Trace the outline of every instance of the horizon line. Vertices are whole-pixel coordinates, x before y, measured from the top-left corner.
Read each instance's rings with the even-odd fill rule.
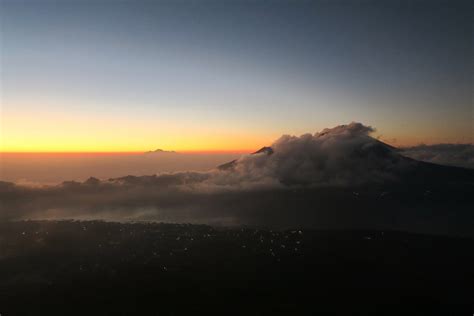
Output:
[[[163,150],[163,152],[156,152],[156,153],[152,150],[140,151],[46,151],[0,151],[0,155],[2,154],[161,154],[159,153],[165,154],[169,153],[182,154],[209,154],[242,153],[250,153],[255,151],[259,149],[237,149],[233,150],[179,150],[181,151],[173,150]]]

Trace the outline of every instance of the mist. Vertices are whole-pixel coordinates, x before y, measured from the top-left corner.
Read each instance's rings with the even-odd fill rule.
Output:
[[[49,219],[97,219],[113,221],[145,221],[201,223],[215,225],[248,225],[284,228],[297,226],[323,229],[375,227],[461,235],[473,234],[468,224],[472,219],[470,194],[474,177],[472,170],[425,163],[401,155],[398,150],[370,136],[375,128],[354,122],[310,134],[295,136],[283,135],[268,147],[226,162],[206,171],[188,171],[141,175],[129,175],[104,179],[105,172],[96,172],[103,177],[91,177],[84,181],[68,180],[56,185],[35,185],[5,181],[0,183],[0,220]],[[145,154],[134,158],[136,163],[146,161],[146,168],[150,168],[163,157]],[[179,154],[165,153],[169,166],[179,166],[175,161],[191,163],[191,156],[178,160]],[[120,161],[127,170],[137,170],[128,156]],[[207,163],[225,160],[225,155]]]
[[[163,151],[165,152],[135,153],[0,153],[0,180],[28,185],[58,184],[64,181],[84,181],[90,177],[105,179],[127,175],[141,176],[166,172],[189,171],[205,171],[230,160],[240,157],[241,153],[180,153]]]

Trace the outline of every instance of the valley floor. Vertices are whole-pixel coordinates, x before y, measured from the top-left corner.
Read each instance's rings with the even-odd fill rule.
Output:
[[[145,223],[124,224],[92,221],[27,221],[0,223],[0,312],[1,316],[18,315],[229,315],[270,315],[274,314],[301,315],[319,314],[324,315],[473,315],[474,306],[474,240],[414,234],[391,231],[315,231],[298,229],[279,231],[250,228],[217,228],[201,225]]]

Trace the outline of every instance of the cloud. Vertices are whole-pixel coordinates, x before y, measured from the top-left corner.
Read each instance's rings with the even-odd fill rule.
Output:
[[[59,185],[39,186],[19,185],[7,182],[0,182],[0,220],[31,219],[101,219],[117,221],[138,220],[216,224],[240,224],[276,227],[309,226],[314,228],[375,227],[392,227],[419,220],[424,230],[429,227],[425,212],[448,209],[453,200],[457,208],[463,210],[470,205],[465,190],[473,190],[468,186],[451,186],[447,192],[442,185],[460,178],[456,170],[443,171],[443,179],[439,178],[437,169],[427,168],[414,160],[401,156],[394,148],[371,137],[374,128],[355,123],[324,130],[318,133],[295,136],[284,135],[268,147],[230,162],[226,168],[217,168],[208,172],[182,172],[144,176],[127,176],[105,180],[90,178],[84,182],[66,181]],[[435,191],[438,185],[445,200],[433,202],[431,196],[441,197]],[[432,216],[443,227],[447,222],[442,211],[440,217]],[[463,220],[454,226],[459,232],[462,224],[470,221]],[[466,180],[472,182],[474,175],[468,173]],[[425,184],[430,183],[429,191]],[[464,217],[457,216],[456,221]]]
[[[422,144],[417,146],[405,148],[402,149],[401,153],[406,156],[417,160],[444,165],[455,166],[469,168],[474,168],[474,145],[470,144],[446,144],[426,145]]]
[[[114,212],[120,217],[130,209],[132,218],[137,210],[141,215],[144,210],[158,210],[162,213],[169,209],[198,209],[204,202],[195,202],[203,197],[214,199],[221,195],[247,191],[278,190],[301,187],[340,186],[357,185],[368,182],[377,183],[397,179],[397,169],[405,167],[408,162],[389,146],[369,136],[375,129],[359,123],[351,123],[316,133],[297,136],[284,135],[278,139],[269,147],[265,147],[255,153],[244,156],[209,172],[183,172],[145,176],[127,176],[105,180],[90,178],[83,182],[67,181],[57,186],[36,187],[6,183],[0,184],[0,193],[9,210],[2,210],[2,217],[20,217],[24,214],[39,212],[56,216],[64,209],[70,217],[86,213],[97,213]]]
[[[353,122],[348,125],[341,125],[331,129],[325,129],[319,133],[296,136],[284,135],[274,142],[270,148],[271,152],[264,150],[251,155],[244,156],[238,160],[222,166],[224,179],[222,182],[231,181],[235,183],[250,182],[260,182],[277,183],[287,185],[351,185],[369,182],[381,182],[395,179],[398,169],[405,168],[411,163],[402,157],[390,146],[369,136],[374,131],[372,127]]]

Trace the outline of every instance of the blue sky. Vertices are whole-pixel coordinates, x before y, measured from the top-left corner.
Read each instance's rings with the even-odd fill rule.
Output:
[[[377,135],[395,144],[450,142],[473,142],[472,85],[472,6],[468,2],[398,1],[380,3],[373,1],[25,1],[1,1],[1,33],[2,149],[15,151],[70,150],[137,150],[161,147],[180,150],[245,149],[273,139],[283,133],[299,134],[353,121],[359,121],[377,128]]]

